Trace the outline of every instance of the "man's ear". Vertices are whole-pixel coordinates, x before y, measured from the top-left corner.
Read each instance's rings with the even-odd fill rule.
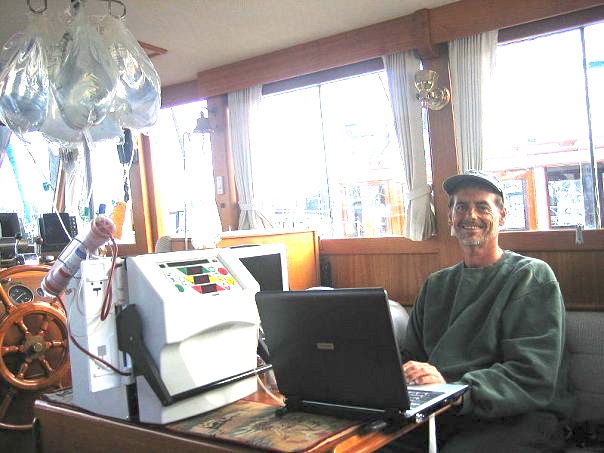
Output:
[[[504,208],[503,207],[500,211],[500,216],[499,225],[501,226],[505,224],[505,219],[507,214],[507,210]]]

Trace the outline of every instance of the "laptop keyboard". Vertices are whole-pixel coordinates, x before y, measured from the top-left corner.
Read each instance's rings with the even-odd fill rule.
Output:
[[[418,406],[444,393],[440,392],[423,390],[408,389],[408,393],[410,402],[410,407],[413,408]]]

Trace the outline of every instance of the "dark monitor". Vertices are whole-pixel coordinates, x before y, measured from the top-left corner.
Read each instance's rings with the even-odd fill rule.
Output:
[[[19,220],[17,213],[8,213],[2,212],[0,215],[0,227],[1,237],[15,237],[18,235],[22,234],[22,232]]]
[[[59,254],[68,245],[72,238],[77,235],[77,227],[76,218],[66,213],[45,213],[39,219],[39,225],[40,235],[42,239],[41,250],[42,253],[54,253]]]
[[[280,243],[273,244],[254,244],[235,246],[229,248],[239,259],[257,281],[261,291],[274,290],[289,290],[288,272],[287,265],[286,248],[284,244]]]

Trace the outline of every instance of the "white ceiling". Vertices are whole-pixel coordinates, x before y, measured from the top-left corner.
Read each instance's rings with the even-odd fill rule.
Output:
[[[138,40],[168,50],[165,54],[153,58],[152,62],[159,74],[163,86],[194,80],[197,72],[235,62],[295,45],[413,13],[421,8],[432,8],[455,0],[123,0],[127,7],[126,22],[128,28]],[[28,22],[28,0],[0,0],[0,43],[4,44],[13,33],[25,29]],[[70,0],[29,0],[32,6],[38,8],[47,2],[49,13],[59,13],[69,8]],[[93,14],[102,14],[107,11],[107,0],[87,0],[89,8]],[[113,2],[114,12],[121,12],[121,7]]]

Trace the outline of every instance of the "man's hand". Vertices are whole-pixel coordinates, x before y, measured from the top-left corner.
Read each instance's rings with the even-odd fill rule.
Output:
[[[402,367],[407,384],[412,385],[430,384],[441,383],[447,383],[436,367],[426,362],[408,361]]]

